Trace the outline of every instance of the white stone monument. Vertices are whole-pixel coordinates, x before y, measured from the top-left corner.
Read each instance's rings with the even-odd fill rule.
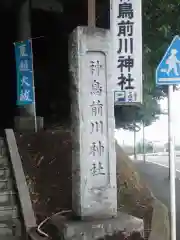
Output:
[[[115,127],[114,112],[113,82],[111,78],[112,73],[111,68],[112,64],[110,34],[108,30],[95,28],[77,27],[73,32],[71,36],[69,49],[70,49],[69,55],[71,79],[72,113],[72,131],[73,153],[72,160],[73,204],[73,209],[75,213],[83,219],[90,218],[103,218],[117,216],[117,196],[116,173],[116,159],[115,148],[114,131]]]

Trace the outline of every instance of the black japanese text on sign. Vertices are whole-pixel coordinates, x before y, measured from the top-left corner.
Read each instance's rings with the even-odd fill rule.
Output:
[[[117,84],[121,87],[119,88],[123,91],[129,90],[128,91],[134,90],[134,86],[133,85],[134,79],[132,75],[132,70],[134,67],[134,61],[135,61],[133,56],[134,50],[134,12],[132,4],[129,0],[120,0],[118,8],[118,17],[117,15],[118,23],[118,28],[117,32],[118,40],[118,47],[117,51],[118,57],[117,61],[118,75]]]
[[[91,135],[98,134],[100,138],[101,137],[104,131],[104,123],[102,118],[104,113],[104,106],[102,102],[103,88],[102,83],[100,79],[100,74],[104,67],[100,60],[91,60],[89,66],[90,66],[91,80],[92,81],[90,94],[92,98],[92,104],[89,106],[90,108],[92,120],[91,121],[91,128],[90,133]],[[104,175],[105,175],[104,171],[104,167],[102,163],[100,157],[101,159],[104,155],[105,148],[101,140],[97,140],[99,141],[93,141],[90,146],[90,151],[89,153],[93,160],[90,171],[93,176]]]

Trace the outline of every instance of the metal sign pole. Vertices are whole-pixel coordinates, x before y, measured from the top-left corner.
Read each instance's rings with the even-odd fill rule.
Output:
[[[146,155],[145,148],[145,128],[144,119],[143,121],[143,161],[145,164],[146,160],[146,156],[145,153]]]
[[[170,130],[169,118],[170,114],[170,103],[169,90],[168,91],[168,159],[169,167],[168,178],[170,181],[170,158],[171,160],[170,153],[170,145],[169,136],[171,135]]]
[[[176,192],[175,185],[176,173],[175,160],[174,141],[172,114],[172,105],[173,89],[173,85],[169,85],[168,88],[168,110],[169,108],[168,115],[168,119],[169,137],[168,135],[169,141],[169,148],[170,170],[170,206],[171,224],[171,240],[176,240]]]
[[[32,63],[32,71],[33,71],[32,75],[33,79],[32,78],[33,88],[33,98],[34,100],[32,104],[33,104],[34,118],[34,129],[36,133],[37,131],[37,122],[36,107],[36,103],[35,88],[34,74],[34,70],[33,66],[34,68],[33,63],[33,52],[32,39],[30,40],[31,42],[31,49]]]
[[[136,132],[135,123],[134,125],[134,160],[137,160],[136,147]]]
[[[36,102],[35,89],[35,85],[34,74],[34,70],[33,55],[33,48],[32,43],[32,39],[33,38],[29,39],[31,43],[31,48],[32,64],[32,72],[33,70],[32,74],[33,80],[32,78],[33,90],[33,96],[34,100],[32,104],[33,104],[34,120],[34,129],[36,133],[37,131],[37,121],[36,106]],[[32,0],[29,0],[29,12],[30,22],[31,20],[31,16],[32,4]]]
[[[96,25],[96,0],[88,0],[88,26],[91,27],[95,27]]]
[[[175,151],[175,146],[173,128],[173,115],[172,108],[173,90],[173,85],[177,85],[180,84],[180,72],[178,66],[180,58],[180,36],[176,35],[173,39],[171,43],[167,49],[156,70],[156,84],[159,85],[168,85],[168,134],[169,156],[169,160],[170,194],[170,199],[171,233],[171,240],[176,240],[176,187],[175,182],[176,184],[176,180]]]

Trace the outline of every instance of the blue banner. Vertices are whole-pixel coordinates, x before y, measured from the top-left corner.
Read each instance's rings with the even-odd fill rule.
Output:
[[[26,40],[24,41],[15,43],[15,51],[16,63],[17,83],[17,105],[21,106],[23,105],[32,104],[34,101],[34,92],[33,85],[34,87],[33,80],[33,71],[32,52],[32,41],[30,40]]]

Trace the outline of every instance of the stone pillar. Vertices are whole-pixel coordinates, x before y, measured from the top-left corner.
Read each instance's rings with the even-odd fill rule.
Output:
[[[73,154],[72,158],[73,208],[74,212],[83,219],[90,218],[103,218],[117,216],[117,197],[116,174],[116,161],[114,133],[115,126],[114,115],[114,104],[111,74],[110,34],[108,30],[94,28],[78,27],[71,35],[69,50],[70,70],[72,82],[71,88],[72,104],[72,132]]]

